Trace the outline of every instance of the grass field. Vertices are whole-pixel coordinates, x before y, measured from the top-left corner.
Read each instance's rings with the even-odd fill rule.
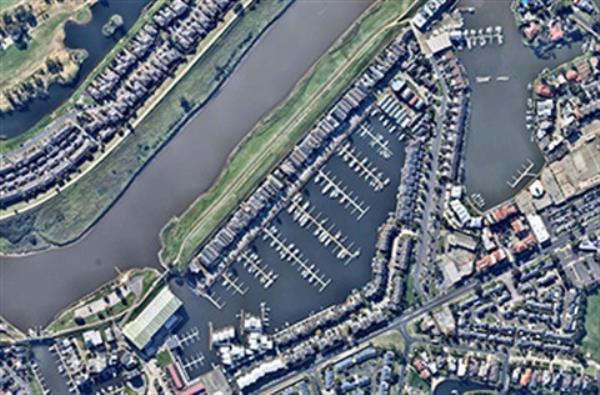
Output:
[[[88,230],[122,193],[135,176],[152,157],[176,132],[190,114],[181,107],[180,99],[185,96],[194,108],[200,107],[220,85],[268,25],[287,8],[292,0],[262,0],[224,32],[208,51],[135,129],[134,133],[115,149],[110,155],[76,183],[48,201],[29,211],[0,222],[0,250],[7,255],[44,248],[53,245],[64,245],[77,239]]]
[[[218,180],[209,191],[198,198],[180,217],[172,219],[161,232],[162,247],[160,257],[163,264],[175,264],[183,268],[188,264],[199,246],[231,212],[268,172],[273,168],[319,117],[334,101],[392,37],[399,31],[400,26],[394,22],[413,3],[409,0],[395,1],[381,1],[367,11],[348,33],[325,55],[296,87],[283,104],[257,125],[249,135],[235,150]]]
[[[141,277],[142,285],[141,292],[138,296],[131,292],[126,298],[125,303],[120,303],[114,306],[108,311],[103,312],[103,316],[95,315],[88,318],[85,323],[87,325],[93,324],[108,319],[117,317],[137,303],[147,295],[159,274],[155,269],[135,269],[129,273],[132,280],[137,277]],[[98,300],[113,292],[114,281],[108,284],[103,286],[95,292],[87,297],[87,300],[83,304],[79,302],[62,311],[45,329],[49,333],[55,333],[75,328],[78,326],[74,321],[74,314],[77,309],[85,305]]]
[[[86,23],[91,17],[91,11],[88,5],[82,0],[66,4],[57,3],[50,6],[37,5],[33,8],[44,9],[45,18],[39,18],[39,26],[31,30],[31,38],[27,43],[26,49],[20,49],[15,44],[0,53],[0,87],[4,90],[19,84],[37,71],[45,69],[45,63],[48,58],[56,58],[68,49],[63,44],[65,23],[70,20],[80,23]]]
[[[373,339],[372,342],[374,346],[383,348],[388,349],[392,349],[399,352],[404,352],[405,343],[402,335],[397,329],[392,329]]]
[[[598,363],[600,363],[600,290],[596,290],[593,294],[588,297],[587,302],[587,308],[585,320],[585,325],[586,335],[582,343],[585,355],[590,354],[591,358]]]

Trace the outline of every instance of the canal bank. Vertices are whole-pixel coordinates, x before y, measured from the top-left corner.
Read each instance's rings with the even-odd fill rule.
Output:
[[[80,242],[64,248],[22,258],[6,258],[0,268],[0,313],[22,328],[46,324],[60,309],[116,275],[115,267],[122,269],[146,265],[157,267],[158,232],[171,216],[182,211],[202,192],[210,186],[225,162],[227,156],[252,126],[287,95],[296,82],[333,42],[369,5],[370,1],[336,2],[311,2],[295,3],[272,27],[254,47],[218,93],[179,133],[145,169],[130,186],[127,192]]]
[[[530,179],[525,179],[512,189],[507,183],[529,159],[535,164],[530,172],[537,173],[545,163],[543,157],[526,126],[525,115],[527,100],[530,95],[527,87],[544,68],[553,68],[571,59],[581,53],[579,44],[557,50],[553,56],[546,59],[538,58],[532,49],[524,45],[510,8],[511,0],[486,1],[482,0],[461,0],[459,7],[473,7],[475,13],[463,13],[465,24],[464,28],[477,30],[491,26],[501,26],[504,37],[503,45],[492,43],[482,47],[476,46],[471,50],[466,49],[457,54],[466,69],[471,88],[471,114],[465,154],[465,178],[466,188],[469,195],[480,193],[486,201],[485,209],[491,207],[515,195]],[[489,82],[477,82],[477,77],[490,77]]]

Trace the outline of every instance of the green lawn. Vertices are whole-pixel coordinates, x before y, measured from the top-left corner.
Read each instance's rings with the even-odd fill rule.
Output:
[[[399,24],[387,29],[382,28],[398,18],[413,2],[406,0],[380,2],[361,17],[360,22],[320,60],[310,73],[296,87],[286,101],[255,127],[248,137],[237,148],[218,180],[209,191],[201,196],[179,217],[172,219],[161,232],[162,247],[160,257],[163,264],[175,264],[185,268],[201,244],[231,212],[274,167],[307,131],[373,58],[400,30]]]
[[[66,22],[71,19],[78,23],[86,23],[91,17],[91,11],[88,6],[75,11],[64,10],[53,14],[46,20],[41,20],[39,26],[32,30],[32,39],[28,41],[26,49],[20,49],[15,45],[11,45],[7,50],[0,52],[0,86],[5,86],[16,80],[22,79],[24,70],[31,73],[45,65],[44,59],[51,55],[51,51],[55,50],[61,45],[57,41]]]
[[[179,102],[183,96],[196,108],[200,107],[220,85],[225,76],[229,74],[269,24],[291,4],[291,0],[261,0],[252,10],[232,24],[191,69],[136,128],[135,133],[122,142],[110,155],[76,183],[41,205],[25,213],[0,221],[0,251],[7,253],[16,253],[44,248],[53,245],[63,245],[77,239],[89,229],[119,196],[143,167],[176,132],[190,114],[185,112]]]
[[[165,368],[172,363],[173,363],[173,360],[171,356],[168,351],[162,351],[156,355],[157,364],[162,368]]]
[[[158,277],[157,271],[150,269],[136,269],[131,273],[132,277],[142,276],[142,292],[139,299],[131,292],[125,299],[125,303],[121,302],[117,304],[110,309],[102,312],[102,316],[96,315],[87,318],[85,324],[92,324],[111,317],[117,317],[126,310],[145,297],[150,289],[150,287]],[[63,331],[71,328],[75,328],[77,325],[74,321],[74,311],[82,306],[78,303],[60,313],[60,315],[47,326],[46,331],[51,332]],[[98,300],[113,292],[114,281],[102,287],[89,297],[88,303]]]
[[[583,350],[585,354],[590,354],[592,359],[593,359],[600,364],[600,290],[596,290],[593,294],[588,297],[587,302],[587,308],[585,320],[585,325],[586,335],[583,341]]]
[[[407,307],[412,307],[418,305],[420,302],[420,298],[415,287],[414,282],[415,281],[412,275],[408,275],[406,281],[406,303]]]
[[[372,340],[373,346],[380,347],[386,349],[391,349],[395,350],[399,352],[403,352],[405,344],[404,339],[401,333],[397,330],[393,329],[384,333]]]
[[[410,369],[408,374],[408,378],[407,382],[410,387],[421,390],[425,393],[430,393],[431,391],[431,384],[427,381],[423,380],[414,370]]]

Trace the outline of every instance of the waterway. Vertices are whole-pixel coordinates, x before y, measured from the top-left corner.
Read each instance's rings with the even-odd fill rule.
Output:
[[[571,59],[581,52],[580,46],[565,47],[557,51],[553,57],[542,59],[536,56],[532,50],[524,45],[510,9],[510,0],[462,0],[459,5],[463,7],[475,7],[474,14],[464,14],[465,28],[477,30],[489,26],[502,26],[504,34],[504,43],[501,47],[496,43],[460,52],[459,57],[466,69],[472,90],[471,98],[472,106],[470,127],[465,155],[466,188],[469,194],[482,193],[488,208],[513,196],[518,190],[510,187],[507,183],[523,163],[530,159],[535,165],[532,171],[536,172],[542,167],[544,160],[542,154],[535,143],[531,139],[531,134],[527,129],[525,123],[526,102],[529,95],[527,87],[545,67],[552,68]],[[476,76],[492,76],[490,83],[476,83]],[[509,81],[496,81],[497,76],[509,76]],[[526,179],[517,186],[522,187],[528,180]]]
[[[158,266],[157,257],[159,246],[158,234],[161,228],[171,217],[180,213],[201,193],[209,187],[220,171],[228,154],[252,127],[257,122],[286,96],[294,85],[309,68],[369,5],[370,1],[302,1],[297,2],[279,19],[250,52],[219,93],[179,133],[146,168],[117,203],[81,241],[71,246],[27,257],[3,259],[0,269],[0,313],[21,328],[44,325],[62,308],[116,276],[115,268],[124,269],[142,266]]]
[[[74,49],[85,49],[89,55],[82,64],[75,80],[65,85],[55,84],[51,85],[46,96],[35,100],[21,110],[0,117],[0,135],[7,137],[14,137],[28,130],[45,116],[53,111],[69,98],[78,86],[113,47],[124,31],[127,31],[139,16],[143,9],[151,0],[101,0],[91,8],[92,14],[92,20],[83,26],[69,21],[65,27],[65,46]],[[101,32],[102,27],[114,13],[123,16],[123,29],[118,29],[112,37],[105,37]]]
[[[285,97],[299,78],[368,5],[369,1],[306,1],[300,0],[268,31],[234,73],[221,91],[146,168],[124,195],[83,240],[72,246],[28,257],[7,259],[0,268],[0,313],[22,328],[46,324],[58,310],[115,276],[115,267],[157,266],[158,232],[170,217],[179,213],[199,194],[210,186],[224,164],[227,155],[255,123]],[[392,179],[383,192],[370,192],[337,156],[325,165],[331,171],[372,208],[359,223],[329,199],[320,195],[320,189],[311,181],[303,193],[361,250],[360,257],[345,266],[286,214],[281,214],[275,222],[283,237],[297,244],[306,258],[317,266],[331,283],[322,294],[301,278],[297,271],[278,258],[268,243],[258,240],[253,246],[265,263],[280,275],[274,286],[266,290],[242,268],[237,268],[247,294],[241,296],[223,288],[218,292],[224,305],[220,311],[203,299],[194,296],[185,284],[172,281],[171,288],[184,302],[189,319],[181,329],[182,333],[198,328],[201,339],[186,349],[184,359],[202,352],[207,359],[204,366],[186,372],[194,376],[207,369],[214,360],[214,353],[207,352],[208,320],[218,326],[236,323],[236,315],[242,309],[257,313],[260,302],[266,301],[271,310],[271,330],[305,317],[308,312],[344,299],[351,289],[362,285],[370,276],[369,264],[373,250],[376,228],[394,206],[396,185],[402,158],[401,144],[394,140],[394,159],[383,161],[355,136],[353,144]],[[473,80],[473,115],[466,157],[467,186],[470,192],[482,192],[490,204],[509,195],[505,181],[522,160],[529,157],[540,165],[541,158],[524,127],[524,104],[527,96],[526,85],[544,67],[551,67],[574,55],[577,49],[568,49],[557,58],[545,61],[536,58],[530,50],[522,46],[506,1],[463,0],[463,5],[474,5],[479,12],[466,17],[468,26],[503,25],[505,33],[504,47],[492,46],[460,54],[472,79],[478,74],[511,75],[510,82],[477,86]],[[55,367],[45,348],[35,352],[43,362],[44,375],[56,375]],[[53,389],[61,393],[60,381],[53,379]]]

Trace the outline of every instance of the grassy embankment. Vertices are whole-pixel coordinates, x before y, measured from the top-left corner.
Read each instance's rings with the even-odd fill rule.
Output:
[[[53,198],[30,210],[0,222],[0,251],[5,254],[14,254],[66,244],[75,240],[91,227],[119,196],[142,168],[177,131],[191,113],[190,109],[185,110],[180,103],[184,97],[192,108],[197,109],[214,93],[265,29],[291,4],[291,0],[263,0],[250,7],[244,16],[235,20],[216,40],[194,65],[135,128],[135,132],[111,152],[109,156],[74,184]]]
[[[585,355],[589,355],[594,361],[600,364],[600,290],[597,290],[587,298],[587,308],[585,320],[585,325],[586,335],[583,340],[582,344]]]
[[[0,344],[9,344],[23,339],[27,336],[8,321],[1,316],[0,317]]]
[[[15,149],[42,132],[46,126],[64,114],[76,104],[81,95],[98,74],[112,61],[119,52],[141,28],[167,0],[155,0],[152,4],[110,51],[89,74],[70,98],[50,114],[44,117],[34,126],[27,131],[7,140],[0,140],[0,155]],[[75,18],[83,18],[81,11]],[[91,12],[87,10],[88,15],[87,18],[91,18]],[[85,23],[84,19],[77,21]]]
[[[108,310],[90,317],[85,322],[86,326],[117,318],[123,314],[144,299],[148,294],[160,274],[154,269],[134,269],[126,273],[128,277],[128,283],[133,292],[129,293],[126,298],[119,303]],[[112,293],[122,277],[103,286],[96,291],[61,312],[45,329],[47,333],[55,333],[78,328],[77,324],[74,320],[74,314],[76,310],[84,306],[99,300]],[[137,288],[138,294],[133,290],[133,286]]]
[[[399,31],[400,26],[394,22],[407,10],[412,2],[408,0],[399,1],[381,1],[369,9],[352,28],[314,67],[299,83],[284,103],[257,125],[244,141],[234,151],[219,179],[208,192],[202,195],[179,217],[172,219],[161,232],[162,247],[160,257],[163,264],[175,264],[182,268],[188,264],[199,246],[257,184],[280,160],[345,89],[383,47]]]

